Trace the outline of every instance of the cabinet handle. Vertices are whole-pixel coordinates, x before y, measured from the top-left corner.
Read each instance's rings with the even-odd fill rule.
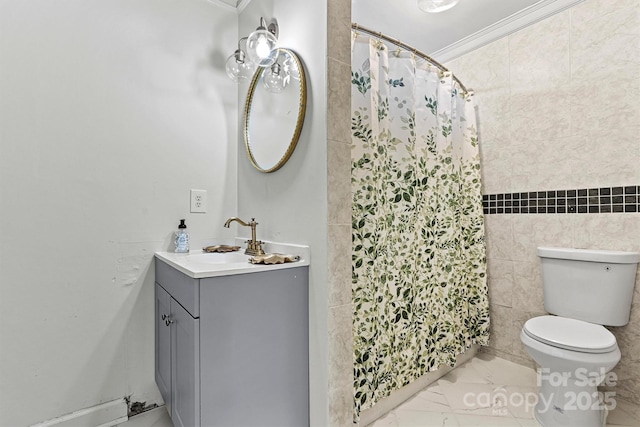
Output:
[[[169,315],[163,314],[161,319],[165,321],[165,325],[168,326],[176,321],[172,319],[171,319]]]

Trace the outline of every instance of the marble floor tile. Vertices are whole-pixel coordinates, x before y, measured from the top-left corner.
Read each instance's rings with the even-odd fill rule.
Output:
[[[441,381],[445,381],[451,383],[469,383],[490,384],[483,372],[475,368],[475,366],[467,362],[463,365],[453,370],[443,377],[442,376]]]
[[[534,407],[537,400],[537,379],[535,370],[491,355],[481,353],[432,384],[384,417],[370,425],[375,427],[448,426],[470,427],[474,426],[511,427],[541,427],[534,417]],[[616,408],[610,412],[607,421],[607,427],[640,427],[640,405],[618,399]]]
[[[531,369],[492,355],[482,353],[477,356],[468,362],[476,371],[480,372],[483,378],[490,384],[509,385],[535,386],[537,379],[536,371]]]
[[[391,411],[383,417],[380,418],[368,426],[369,427],[399,427],[398,422],[394,411]]]
[[[538,401],[538,390],[534,383],[532,386],[507,385],[504,387],[505,393],[504,397],[505,399],[504,403],[508,411],[516,418],[529,419],[533,419],[535,406]]]
[[[521,427],[540,427],[540,425],[535,419],[531,418],[532,419],[517,419],[518,422]]]
[[[481,353],[432,384],[386,415],[368,426],[373,427],[512,427],[541,427],[533,417],[533,396],[537,396],[536,376],[534,370],[491,355]],[[617,399],[615,409],[610,411],[607,421],[607,427],[640,427],[640,405]],[[171,420],[164,406],[130,418],[119,427],[173,427]]]
[[[453,413],[444,413],[424,411],[403,410],[399,411],[395,411],[397,421],[399,427],[440,427],[459,426],[459,425]]]
[[[499,385],[489,384],[464,383],[464,387],[460,384],[442,383],[438,383],[454,413],[473,415],[498,416],[508,416],[509,414],[507,407],[508,399],[504,387]]]
[[[508,416],[481,416],[462,414],[454,414],[460,426],[473,427],[477,426],[479,427],[483,426],[492,427],[521,427],[521,424],[515,418]]]
[[[437,384],[435,384],[425,389],[416,395],[411,399],[402,404],[402,409],[437,412],[451,412],[452,410],[446,398]]]

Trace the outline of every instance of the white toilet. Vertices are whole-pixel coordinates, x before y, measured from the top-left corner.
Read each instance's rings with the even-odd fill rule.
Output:
[[[606,378],[610,384],[616,378],[609,373],[620,359],[621,355],[614,335],[601,325],[620,326],[628,324],[637,266],[640,261],[640,253],[611,251],[538,247],[538,254],[541,260],[545,310],[552,314],[533,318],[526,322],[521,332],[520,337],[528,352],[539,366],[539,397],[534,416],[543,427],[555,426],[598,427],[604,426],[606,415],[604,408],[616,398],[608,394],[598,395],[597,386]]]

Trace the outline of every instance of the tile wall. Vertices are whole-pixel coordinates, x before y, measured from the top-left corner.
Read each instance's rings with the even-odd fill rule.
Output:
[[[488,271],[492,321],[490,352],[525,365],[533,365],[519,338],[521,327],[528,318],[544,313],[539,261],[535,251],[538,245],[640,251],[640,214],[638,210],[638,186],[640,182],[640,22],[640,0],[587,0],[578,5],[446,64],[468,86],[475,90],[482,156]],[[628,400],[640,401],[640,273],[637,278],[630,324],[624,327],[610,328],[617,338],[623,358],[614,370],[618,376],[617,395]]]
[[[328,98],[327,102],[328,130],[328,246],[327,250],[328,256],[329,303],[328,318],[328,363],[329,425],[339,427],[351,425],[353,421],[353,349],[351,287],[351,189],[350,185],[351,167],[350,97],[351,65],[350,35],[351,15],[351,0],[328,0]]]
[[[542,214],[547,213],[551,214],[578,213],[633,213],[640,212],[640,200],[639,195],[640,186],[623,186],[582,189],[559,190],[489,194],[483,194],[483,214]]]

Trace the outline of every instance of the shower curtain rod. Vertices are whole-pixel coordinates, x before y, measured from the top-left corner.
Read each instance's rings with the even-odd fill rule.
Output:
[[[362,26],[356,23],[352,23],[352,29],[356,31],[356,32],[361,31],[368,34],[391,43],[408,51],[420,57],[435,66],[443,72],[450,72],[450,70],[426,54],[411,46],[406,44],[399,40],[386,35],[380,32],[378,32]],[[453,78],[464,92],[468,93],[472,93],[472,90],[466,88],[466,86],[454,75],[452,75]]]

